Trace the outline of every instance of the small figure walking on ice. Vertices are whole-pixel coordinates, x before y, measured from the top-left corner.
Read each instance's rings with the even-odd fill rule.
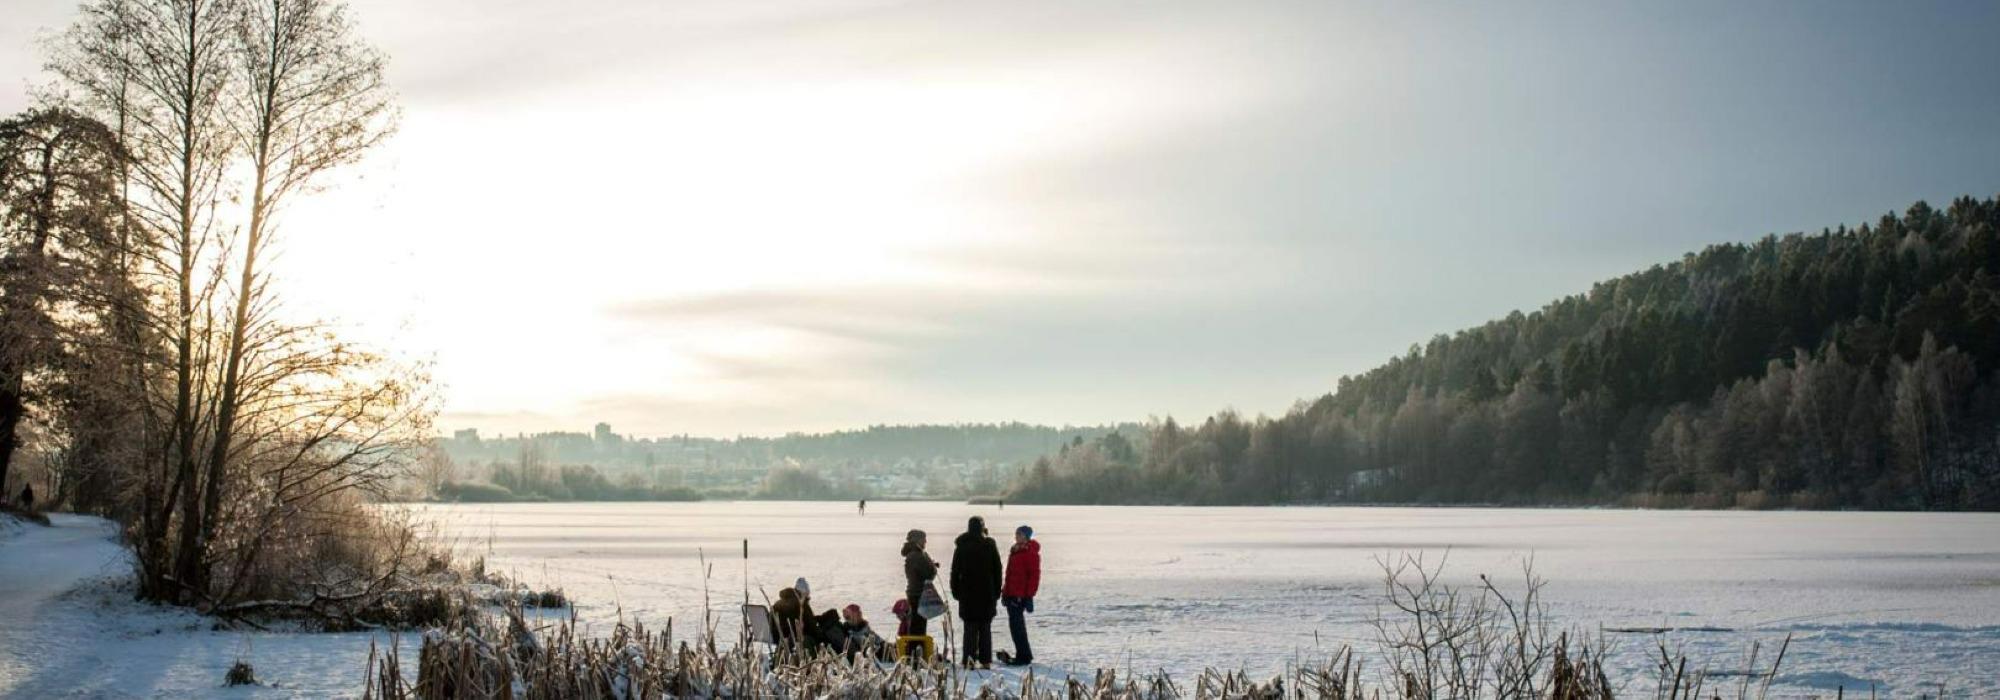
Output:
[[[865,516],[867,503],[866,499],[860,499],[858,502],[858,510],[859,514]]]

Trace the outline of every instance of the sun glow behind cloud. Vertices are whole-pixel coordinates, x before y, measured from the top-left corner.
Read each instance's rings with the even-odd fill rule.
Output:
[[[1054,273],[1017,262],[1047,253],[1088,249],[1094,232],[1010,198],[1011,181],[1092,152],[1140,144],[1256,106],[1266,91],[1225,60],[1196,65],[1146,48],[1173,45],[1142,36],[1032,58],[995,55],[969,65],[947,60],[890,65],[845,62],[869,37],[825,47],[836,60],[731,61],[740,51],[613,67],[489,99],[434,104],[411,99],[401,133],[361,178],[292,212],[292,274],[313,311],[354,319],[402,347],[433,348],[449,402],[446,422],[523,430],[604,418],[646,421],[648,410],[674,413],[636,431],[731,431],[731,425],[704,420],[705,408],[761,409],[783,417],[797,403],[851,407],[851,419],[820,413],[806,428],[826,428],[918,414],[924,390],[903,384],[894,368],[916,342],[973,332],[957,316],[985,305],[1037,303],[1115,291],[1128,281]],[[357,293],[345,270],[379,270],[395,280]],[[383,248],[408,251],[404,260],[384,268]],[[372,309],[414,309],[370,319]],[[734,427],[767,431],[778,422]]]

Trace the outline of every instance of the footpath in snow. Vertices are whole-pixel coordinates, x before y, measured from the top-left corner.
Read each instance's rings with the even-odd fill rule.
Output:
[[[395,635],[387,633],[325,634],[213,631],[212,622],[185,610],[134,602],[131,555],[116,541],[116,525],[98,517],[52,514],[53,527],[25,525],[0,535],[0,698],[241,698],[352,697],[360,695],[371,640],[386,648]],[[263,686],[224,687],[224,673],[237,660],[249,661]]]

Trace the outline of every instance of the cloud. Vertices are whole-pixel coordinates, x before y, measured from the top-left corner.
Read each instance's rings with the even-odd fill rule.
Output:
[[[678,297],[613,303],[606,308],[606,314],[621,321],[655,327],[679,327],[717,325],[784,329],[848,344],[856,348],[892,349],[911,339],[958,331],[944,322],[962,305],[945,296],[908,289],[827,290],[823,289],[762,289],[698,294]]]

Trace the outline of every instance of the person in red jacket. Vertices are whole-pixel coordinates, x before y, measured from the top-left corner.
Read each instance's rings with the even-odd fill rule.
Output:
[[[1033,655],[1027,633],[1025,615],[1034,611],[1034,598],[1038,591],[1041,564],[1039,542],[1033,538],[1033,529],[1025,524],[1015,530],[1014,543],[1009,553],[1002,590],[1002,602],[1008,613],[1009,630],[1015,647],[1013,655],[1001,651],[997,656],[1004,665],[1025,666],[1033,663]]]

